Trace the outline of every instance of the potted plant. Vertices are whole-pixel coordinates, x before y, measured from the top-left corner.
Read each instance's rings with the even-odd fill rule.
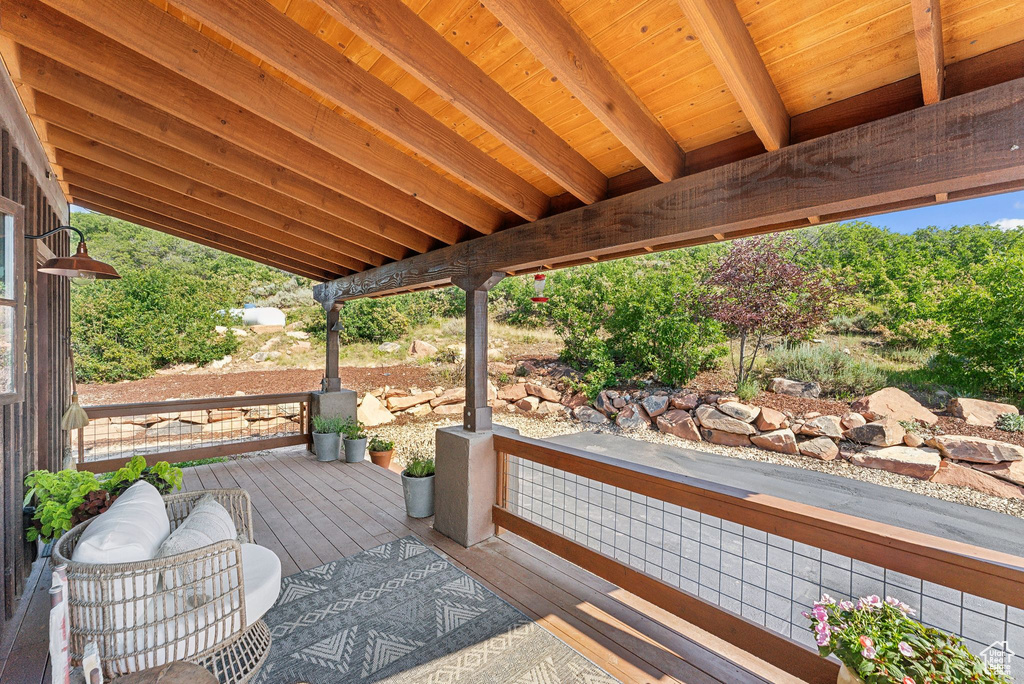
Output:
[[[325,462],[337,461],[340,457],[341,446],[340,435],[340,422],[337,418],[333,418],[316,415],[312,419],[314,450],[318,461]]]
[[[837,601],[826,594],[816,601],[812,611],[803,615],[809,619],[820,654],[824,657],[834,655],[843,663],[837,684],[922,684],[926,682],[973,682],[985,684],[1010,684],[1010,679],[1002,673],[993,671],[966,649],[959,637],[923,625],[910,617],[914,612],[904,603],[892,597],[867,596],[856,601]]]
[[[344,438],[344,447],[346,462],[351,463],[355,463],[364,461],[367,443],[367,435],[363,428],[363,425],[357,420],[349,420],[344,423],[342,430]]]
[[[394,448],[394,442],[374,435],[370,440],[368,447],[371,459],[374,464],[386,469],[388,469],[392,459]]]
[[[420,457],[415,457],[409,461],[401,475],[405,502],[408,516],[414,518],[423,518],[433,515],[434,509],[434,483],[435,465],[432,458]]]

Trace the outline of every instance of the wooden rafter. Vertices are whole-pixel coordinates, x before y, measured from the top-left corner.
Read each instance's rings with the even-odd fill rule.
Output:
[[[186,169],[197,169],[194,178],[223,178],[227,187],[236,192],[249,188],[273,208],[278,206],[296,219],[347,235],[369,249],[396,259],[406,256],[409,248],[421,252],[431,248],[431,239],[408,226],[352,200],[211,133],[189,124],[124,93],[31,50],[20,48],[24,83],[37,90],[36,113],[84,135],[109,141],[110,145],[135,144],[155,155],[150,161],[182,172]],[[234,181],[235,176],[249,181],[248,185]],[[198,168],[187,158],[199,160]],[[217,173],[221,168],[228,176]]]
[[[461,223],[325,150],[335,142],[330,124],[342,118],[291,88],[143,0],[138,0],[161,15],[152,17],[158,24],[129,29],[118,22],[119,13],[109,14],[105,5],[89,2],[60,2],[61,7],[107,30],[106,34],[42,3],[25,0],[2,0],[5,17],[0,32],[23,44],[107,84],[301,174],[445,243],[456,242],[464,233]],[[179,28],[200,39],[184,48],[195,60],[176,50],[165,56],[191,63],[215,80],[202,84],[149,60],[120,41],[141,42],[140,48],[154,45],[183,47],[170,40]],[[252,97],[249,105],[278,113],[283,119],[274,122],[219,94],[221,84],[235,94],[247,93]],[[364,129],[363,149],[376,150],[379,145],[398,153]],[[219,84],[232,65],[246,71],[238,82]],[[287,123],[303,133],[293,133],[281,127]],[[150,35],[163,35],[161,41],[151,41]],[[94,56],[87,60],[79,59],[83,52]],[[318,135],[330,134],[330,142]]]
[[[720,73],[756,133],[768,150],[775,150],[787,145],[789,140],[790,117],[776,88],[733,0],[679,0],[684,13],[705,50]]]
[[[135,146],[139,141],[132,139],[137,135],[125,130],[123,137],[99,139],[65,128],[63,123],[50,123],[47,133],[48,140],[54,147],[74,153],[110,167],[120,169],[154,182],[161,182],[180,189],[186,194],[207,197],[209,201],[271,228],[287,231],[305,239],[322,243],[326,247],[359,261],[380,266],[385,260],[383,256],[335,234],[296,220],[286,214],[241,197],[211,183],[208,185],[197,177],[181,173],[182,167],[166,166],[150,160],[159,155],[148,155],[149,150],[161,144],[149,141],[150,149]],[[216,173],[209,173],[204,180],[208,180]]]
[[[218,191],[119,152],[103,146],[92,145],[76,135],[51,125],[49,129],[50,141],[56,148],[56,158],[65,171],[72,170],[100,180],[116,181],[123,178],[129,189],[140,190],[143,185],[163,188],[171,198],[175,192],[182,197],[172,204],[195,211],[207,205],[206,215],[255,234],[264,236],[277,244],[327,258],[332,262],[354,271],[365,270],[366,264],[328,242],[322,235],[298,225],[283,224],[268,212],[253,211],[252,206],[239,202],[226,202]]]
[[[278,231],[262,229],[227,212],[115,169],[111,169],[65,153],[61,158],[76,166],[65,166],[62,179],[70,185],[99,192],[109,197],[116,197],[124,201],[137,202],[139,207],[160,213],[208,230],[228,229],[234,236],[245,235],[256,244],[291,256],[323,270],[338,270],[341,266],[333,253],[319,246]]]
[[[824,222],[839,214],[863,215],[876,207],[904,201],[934,201],[935,193],[969,191],[995,184],[1024,183],[1024,148],[1017,139],[1024,126],[1024,78],[884,119],[697,174],[478,239],[355,274],[317,288],[316,295],[322,303],[446,282],[466,272],[517,271],[594,255],[599,256],[650,246],[660,250],[686,239],[713,240],[713,235],[771,226],[806,225],[807,216],[819,216]]]
[[[173,0],[172,3],[312,90],[333,104],[341,107],[465,181],[508,209],[529,220],[540,218],[547,212],[549,197],[471,143],[308,31],[264,0]],[[493,232],[498,226],[482,227],[482,232]]]
[[[911,8],[913,17],[915,41],[920,69],[922,94],[926,105],[934,104],[943,98],[944,80],[944,55],[941,17],[939,0],[911,0]]]
[[[571,92],[661,181],[668,181],[684,175],[684,155],[678,144],[651,113],[577,25],[557,0],[486,0],[484,4],[560,81]]]
[[[512,149],[584,202],[596,202],[605,196],[607,180],[604,175],[521,104],[400,0],[314,0],[327,12],[440,95]]]
[[[274,251],[259,247],[249,240],[242,241],[224,234],[212,232],[135,206],[84,188],[71,187],[70,192],[71,201],[77,206],[133,223],[203,245],[316,280],[324,280],[330,277],[327,272],[289,258]]]

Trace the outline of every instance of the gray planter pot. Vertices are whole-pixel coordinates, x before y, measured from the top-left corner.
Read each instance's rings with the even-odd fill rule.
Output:
[[[408,516],[414,518],[425,518],[434,514],[434,475],[416,478],[407,476],[403,470],[402,479],[405,502]]]
[[[341,445],[341,436],[337,433],[316,433],[312,433],[314,446],[314,450],[317,456],[317,460],[323,462],[337,461],[340,457]]]
[[[346,462],[351,463],[355,463],[364,461],[367,442],[367,438],[356,440],[352,440],[344,438],[344,447]]]

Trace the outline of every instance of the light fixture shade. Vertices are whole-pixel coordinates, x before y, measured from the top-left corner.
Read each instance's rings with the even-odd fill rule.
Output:
[[[74,278],[117,279],[121,278],[113,267],[90,257],[84,241],[80,241],[78,245],[75,255],[68,257],[54,257],[43,264],[37,271],[43,273]]]

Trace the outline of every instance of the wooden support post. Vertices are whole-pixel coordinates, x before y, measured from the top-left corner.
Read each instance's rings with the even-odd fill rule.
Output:
[[[341,303],[335,303],[326,313],[327,322],[326,363],[323,390],[330,392],[341,391],[341,385],[339,367],[339,350],[340,332],[336,328],[340,318]]]
[[[488,272],[483,274],[471,274],[453,279],[452,283],[466,292],[466,397],[463,428],[469,432],[486,432],[492,429],[492,414],[487,395],[488,291],[504,277],[504,273]]]

